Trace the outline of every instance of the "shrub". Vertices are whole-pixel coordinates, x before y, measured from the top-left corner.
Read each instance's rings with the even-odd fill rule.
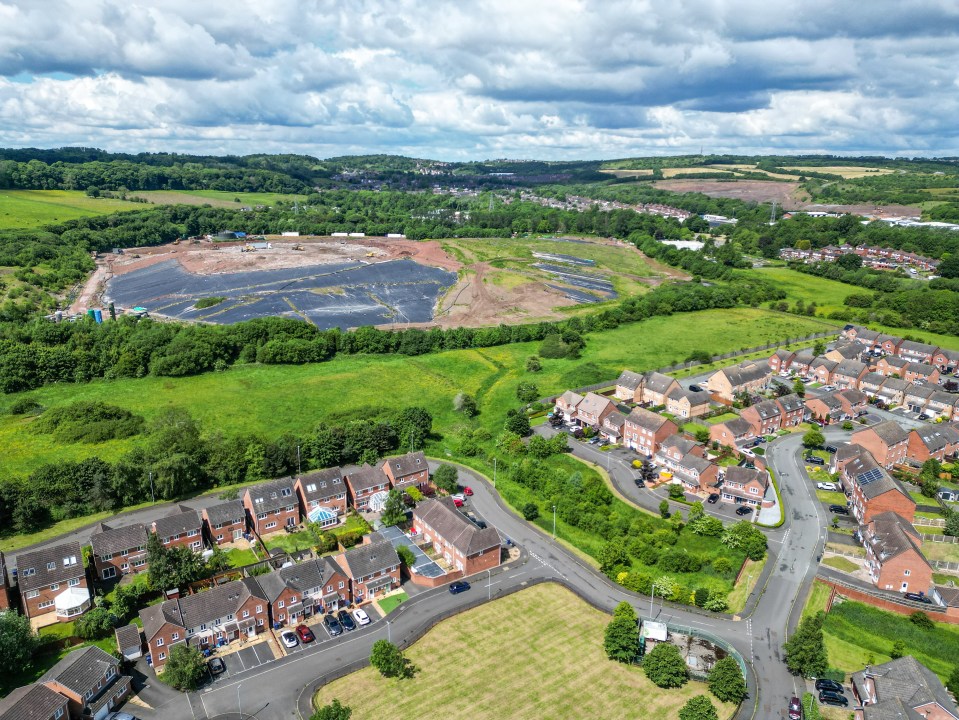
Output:
[[[667,642],[660,642],[646,655],[643,661],[643,669],[650,681],[661,688],[675,688],[684,686],[688,680],[688,672],[686,664],[677,647]]]
[[[730,702],[738,704],[745,698],[747,690],[744,676],[738,663],[732,657],[728,656],[717,661],[708,675],[708,683],[710,691],[722,702]]]
[[[195,690],[201,680],[207,673],[205,660],[199,650],[193,647],[189,647],[183,643],[175,645],[170,649],[168,660],[158,678],[180,691]]]
[[[74,623],[74,630],[78,637],[88,640],[100,639],[108,636],[118,624],[118,619],[114,613],[105,606],[93,608],[77,619]]]
[[[712,564],[714,571],[720,574],[729,574],[733,569],[732,561],[725,557],[721,556],[713,560]]]
[[[910,621],[918,627],[924,630],[935,630],[935,625],[934,623],[927,614],[921,611],[916,611],[910,615]]]
[[[538,506],[534,503],[530,502],[525,504],[522,509],[522,513],[525,520],[532,521],[538,518],[540,514]]]
[[[679,720],[718,720],[718,715],[716,710],[709,699],[704,695],[691,697],[679,711]]]
[[[225,301],[226,297],[213,296],[209,297],[201,298],[193,305],[198,309],[202,309],[215,306]]]
[[[42,409],[40,403],[32,398],[25,397],[15,400],[8,410],[11,415],[23,415],[37,412]]]

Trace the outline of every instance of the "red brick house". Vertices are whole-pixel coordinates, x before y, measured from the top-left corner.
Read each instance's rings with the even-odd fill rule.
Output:
[[[710,440],[731,448],[735,448],[740,444],[752,441],[756,437],[751,424],[745,419],[739,417],[727,421],[714,424],[710,426]]]
[[[184,642],[203,649],[243,637],[252,638],[267,629],[268,617],[268,603],[255,578],[244,578],[217,586],[200,593],[166,601],[143,609],[139,612],[148,648],[155,670],[161,671],[172,645]]]
[[[207,536],[212,545],[234,542],[243,536],[247,529],[246,510],[242,500],[237,499],[228,501],[204,508],[201,513],[206,526]]]
[[[843,404],[837,394],[816,397],[812,397],[805,399],[804,403],[808,416],[812,419],[821,422],[826,422],[827,416],[829,423],[836,423],[844,413]]]
[[[285,526],[296,526],[299,521],[299,503],[292,478],[283,478],[247,488],[241,498],[248,515],[248,519],[254,532],[260,535],[279,531]]]
[[[675,416],[685,418],[693,418],[701,416],[708,412],[710,407],[708,394],[704,392],[693,392],[680,387],[675,387],[666,394],[666,411]]]
[[[859,390],[851,389],[847,389],[834,394],[834,396],[840,403],[842,414],[851,418],[857,416],[861,411],[865,410],[868,404],[868,400],[865,394]]]
[[[860,381],[864,375],[868,373],[868,366],[864,363],[857,360],[844,360],[837,365],[832,374],[832,383],[836,385],[839,390],[849,388],[858,389]]]
[[[725,469],[723,483],[720,491],[721,499],[726,502],[741,504],[757,507],[761,506],[769,483],[769,475],[765,470],[734,466],[730,466]]]
[[[68,711],[71,718],[102,718],[121,703],[130,694],[132,687],[132,677],[120,674],[118,660],[98,647],[90,646],[69,653],[36,681],[66,698],[68,702]]]
[[[422,502],[413,510],[413,525],[419,537],[433,544],[434,550],[442,555],[451,567],[467,576],[499,566],[501,556],[501,542],[497,531],[491,526],[481,529],[458,511],[450,498],[441,498]]]
[[[876,346],[879,333],[864,327],[858,326],[853,326],[844,330],[842,334],[844,337],[863,346],[864,349],[871,350]]]
[[[678,426],[670,420],[650,411],[640,408],[634,408],[626,418],[624,425],[624,435],[626,447],[649,457],[658,452],[661,442],[678,431]]]
[[[881,335],[879,341],[879,350],[886,354],[898,355],[900,346],[904,341],[900,338],[896,336],[886,335]]]
[[[833,378],[833,373],[838,366],[837,362],[821,357],[814,360],[810,367],[809,376],[813,377],[818,382],[822,384],[828,384],[832,382]]]
[[[959,366],[959,351],[940,348],[934,353],[932,360],[932,364],[936,366],[942,373],[953,373]]]
[[[803,399],[798,394],[791,393],[775,399],[780,407],[782,415],[780,424],[782,428],[794,427],[802,423],[806,413],[806,410]]]
[[[851,442],[867,449],[879,464],[887,469],[891,469],[896,465],[904,462],[907,455],[909,433],[894,421],[887,421],[856,432],[851,435]]]
[[[924,413],[934,392],[936,392],[934,388],[923,385],[910,385],[904,395],[902,403],[910,412]]]
[[[17,560],[18,578],[22,609],[27,618],[33,619],[55,613],[56,622],[68,622],[90,609],[92,600],[83,563],[82,551],[79,543],[75,541],[20,554]]]
[[[0,551],[0,613],[10,608],[10,590],[4,554]]]
[[[905,370],[909,363],[904,359],[894,355],[886,355],[878,360],[875,364],[875,371],[884,376],[889,376],[896,375],[903,377]]]
[[[740,417],[750,424],[752,432],[756,436],[771,434],[779,430],[781,426],[782,416],[782,409],[776,400],[766,400],[741,410]]]
[[[937,346],[908,340],[903,340],[898,347],[896,354],[912,363],[931,363],[932,359],[939,349]]]
[[[838,344],[832,349],[827,351],[824,355],[825,358],[841,363],[845,360],[859,360],[864,348],[860,345],[856,343],[848,343],[844,344]]]
[[[348,489],[342,468],[334,467],[309,473],[297,478],[294,485],[300,508],[300,514],[311,522],[316,522],[323,528],[335,526],[345,520],[348,506]]]
[[[717,398],[730,402],[734,400],[736,395],[744,392],[753,393],[762,391],[768,387],[770,372],[768,364],[764,361],[758,364],[751,361],[745,361],[737,365],[719,370],[707,379],[707,390]]]
[[[384,461],[381,467],[393,488],[402,491],[409,487],[415,486],[422,491],[428,489],[430,484],[428,464],[424,453],[420,451],[389,459]]]
[[[704,445],[676,434],[665,440],[656,456],[657,462],[663,467],[673,473],[675,478],[679,480],[692,491],[705,491],[718,482],[719,474],[718,466],[706,459],[706,454]]]
[[[905,368],[901,378],[907,382],[912,383],[919,381],[926,383],[938,383],[940,378],[940,373],[938,368],[931,364],[925,363],[910,363]]]
[[[940,424],[936,425],[925,425],[909,432],[907,447],[907,457],[918,463],[922,463],[929,459],[934,459],[943,462],[955,455],[959,447],[959,430],[953,425]]]
[[[880,389],[889,377],[878,372],[870,372],[863,376],[859,383],[858,390],[869,397],[874,397],[878,394]]]
[[[941,390],[935,389],[930,396],[925,411],[931,418],[942,417],[948,419],[957,417],[956,407],[959,405],[959,396]]]
[[[0,720],[62,720],[68,717],[68,699],[56,692],[41,684],[32,684],[16,688],[0,701]]]
[[[295,626],[311,616],[337,611],[351,602],[350,581],[343,569],[330,557],[323,557],[279,569],[265,575],[258,576],[257,581],[269,604],[271,625],[290,625]]]
[[[877,393],[877,397],[888,405],[900,405],[904,402],[905,394],[912,385],[904,380],[890,377],[885,380]]]
[[[930,720],[959,720],[959,709],[939,678],[912,656],[907,656],[878,665],[867,666],[863,671],[851,675],[855,720],[878,720],[926,718]]]
[[[336,556],[335,561],[343,569],[350,580],[351,595],[355,603],[367,602],[400,586],[400,561],[395,549],[391,542],[378,533],[370,533],[365,544],[354,547]]]
[[[592,392],[585,394],[583,401],[576,408],[575,419],[579,421],[581,425],[599,429],[603,419],[616,409],[616,406],[607,398]]]
[[[808,375],[813,362],[815,361],[815,356],[810,348],[798,352],[792,360],[787,369],[791,372],[804,377]]]
[[[165,548],[184,547],[199,553],[203,547],[203,541],[202,534],[203,522],[198,512],[182,504],[177,504],[168,515],[153,522],[152,527],[153,531],[158,537]]]
[[[617,411],[613,411],[606,416],[601,424],[600,431],[601,436],[616,444],[622,443],[625,426],[626,416]]]
[[[768,359],[769,370],[774,373],[787,372],[791,365],[797,353],[784,349],[777,349]]]
[[[928,592],[933,583],[933,570],[921,551],[922,539],[910,522],[893,512],[883,512],[875,516],[860,528],[860,536],[866,551],[866,567],[874,584],[880,589],[904,592]]]
[[[374,468],[367,464],[350,473],[346,477],[350,504],[361,512],[369,509],[371,498],[378,493],[388,491],[390,487],[389,479],[380,468]]]
[[[147,570],[147,560],[146,551],[148,536],[148,529],[141,523],[120,527],[112,527],[104,523],[98,523],[91,536],[94,565],[97,577],[101,579],[108,579],[128,574],[133,574]]]
[[[887,511],[895,512],[910,522],[914,519],[916,503],[898,481],[892,477],[884,467],[880,465],[870,452],[862,446],[850,444],[840,446],[830,464],[830,473],[840,473],[843,486],[851,495],[850,501],[852,513],[861,524],[868,523],[875,516]]]
[[[671,377],[655,371],[650,371],[642,374],[642,381],[637,391],[636,401],[645,405],[656,406],[666,406],[666,397],[669,392],[676,388],[680,387],[678,381]]]

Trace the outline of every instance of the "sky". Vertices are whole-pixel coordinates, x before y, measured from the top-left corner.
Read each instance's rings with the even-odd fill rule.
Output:
[[[86,146],[121,152],[174,151],[202,154],[297,153],[323,157],[380,152],[443,160],[510,158],[555,160],[614,158],[691,153],[828,153],[915,156],[959,156],[959,3],[954,0],[596,0],[457,0],[152,0],[0,0],[0,147]]]

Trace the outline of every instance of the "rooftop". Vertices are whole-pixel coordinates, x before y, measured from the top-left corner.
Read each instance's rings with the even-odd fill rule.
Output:
[[[56,583],[64,583],[71,579],[84,576],[85,572],[80,544],[74,541],[21,554],[17,559],[18,581],[22,591],[27,591]]]

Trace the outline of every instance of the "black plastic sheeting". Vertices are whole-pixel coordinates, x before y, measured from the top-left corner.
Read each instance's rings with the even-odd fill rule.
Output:
[[[534,251],[533,256],[542,260],[549,260],[583,266],[595,266],[595,261],[590,259],[586,259],[559,253],[549,253],[538,251]]]
[[[205,275],[189,274],[175,259],[114,277],[107,285],[107,299],[122,307],[143,306],[149,311],[184,320],[199,320],[227,324],[259,317],[278,316],[306,319],[323,329],[431,321],[437,298],[457,280],[455,273],[405,260],[370,264],[346,263],[295,268]],[[212,307],[196,310],[195,303],[203,297],[226,297],[225,301]]]

